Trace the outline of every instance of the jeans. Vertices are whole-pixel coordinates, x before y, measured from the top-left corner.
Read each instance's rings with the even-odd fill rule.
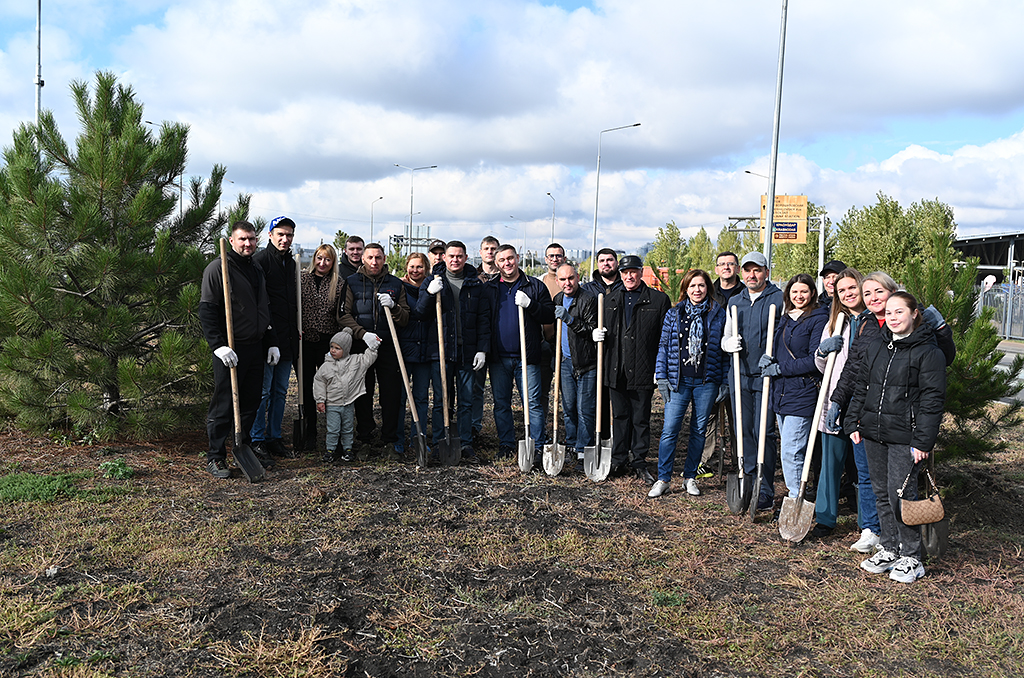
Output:
[[[545,443],[543,412],[541,404],[541,371],[539,365],[527,365],[527,377],[529,384],[529,392],[527,397],[523,397],[521,361],[519,357],[497,356],[491,363],[491,383],[494,401],[494,416],[500,447],[510,449],[516,447],[515,427],[511,407],[513,382],[519,390],[521,398],[529,404],[530,437],[535,441],[535,447]]]
[[[568,449],[575,449],[578,457],[582,456],[585,447],[594,445],[596,402],[596,369],[592,369],[578,377],[574,376],[571,357],[564,357],[561,364],[560,385],[561,405],[563,409],[563,421],[565,428],[565,444]]]
[[[339,437],[342,450],[351,450],[353,443],[354,421],[354,405],[341,406],[326,406],[326,424],[327,428],[326,447],[328,451],[338,451]]]
[[[829,527],[835,527],[837,520],[840,485],[845,466],[845,460],[850,442],[849,438],[844,435],[835,435],[827,433],[821,433],[822,443],[822,453],[821,468],[817,488],[815,509],[816,513],[816,523]]]
[[[251,438],[254,443],[282,438],[282,425],[287,393],[293,363],[289,360],[280,360],[277,365],[265,364],[263,372],[262,397],[250,432]]]
[[[427,433],[427,414],[431,368],[431,363],[423,362],[405,363],[411,383],[411,387],[421,430],[425,437]],[[398,440],[395,447],[400,451],[404,451],[407,402],[407,395],[403,384],[401,394],[401,413],[398,426]],[[410,437],[417,435],[415,422],[411,422]]]
[[[448,362],[446,366],[450,410],[449,421],[459,437],[461,448],[468,451],[472,449],[473,402],[472,398],[475,381],[475,373],[470,365],[458,366],[454,363]],[[435,396],[432,411],[432,436],[435,443],[444,436],[443,406],[444,402],[442,393],[440,363],[434,362],[431,368],[431,379]]]
[[[741,377],[742,389],[739,400],[742,408],[743,467],[745,475],[756,474],[757,463],[758,439],[760,428],[762,378],[758,377]],[[774,487],[776,460],[776,419],[769,406],[766,422],[766,436],[763,465],[762,483],[758,495],[774,499]],[[735,379],[731,376],[729,382],[730,391],[734,413],[736,405]],[[736,428],[741,428],[738,420]]]
[[[862,439],[861,443],[853,444],[854,459],[857,471],[858,526],[862,529],[869,529],[876,534],[880,534],[880,527],[877,509],[877,500],[872,485],[864,443]]]
[[[474,373],[474,379],[472,405],[472,423],[471,427],[472,432],[480,432],[482,428],[485,383],[487,372],[486,366]]]
[[[885,444],[863,438],[873,489],[878,500],[876,504],[880,526],[880,543],[885,549],[898,555],[921,559],[921,539],[919,525],[909,526],[902,522],[899,497],[897,493],[910,473],[906,494],[908,499],[917,499],[917,478],[919,466],[914,463],[909,445]]]
[[[687,452],[683,470],[683,478],[695,478],[697,466],[700,461],[704,445],[709,418],[720,386],[712,383],[703,383],[698,379],[690,377],[681,377],[678,385],[680,390],[671,392],[669,401],[665,404],[663,429],[659,444],[658,459],[658,479],[667,482],[671,481],[676,453],[677,442],[685,414],[692,401],[693,409],[691,414]]]
[[[789,498],[798,498],[801,482],[806,450],[812,423],[812,417],[804,417],[793,415],[777,415],[781,441],[781,449],[780,453],[785,483],[789,491]]]

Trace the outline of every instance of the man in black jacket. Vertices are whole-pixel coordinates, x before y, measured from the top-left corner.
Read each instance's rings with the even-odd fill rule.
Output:
[[[238,378],[242,444],[248,444],[250,431],[259,403],[265,363],[273,365],[279,361],[280,353],[271,323],[270,308],[262,269],[252,263],[252,258],[257,246],[257,238],[254,227],[244,220],[234,223],[230,239],[231,250],[227,252],[228,273],[231,290],[234,349],[229,346],[226,325],[221,259],[215,259],[205,268],[202,279],[199,317],[204,335],[215,356],[213,362],[214,388],[208,412],[207,427],[209,442],[207,470],[216,478],[224,479],[231,475],[226,463],[226,440],[234,429],[231,368],[235,366]]]
[[[357,273],[358,269],[362,264],[362,257],[365,244],[363,238],[357,235],[350,235],[346,241],[344,249],[340,254],[338,263],[339,269],[339,279],[344,282],[351,276]]]
[[[576,268],[570,264],[562,264],[555,273],[562,291],[554,297],[554,307],[556,321],[561,328],[561,365],[560,386],[566,448],[575,448],[579,467],[581,471],[585,447],[594,445],[596,394],[596,347],[592,340],[592,333],[597,323],[597,301],[595,296],[581,288]]]
[[[643,264],[639,256],[629,255],[620,260],[619,269],[624,287],[609,295],[605,309],[606,333],[600,334],[601,328],[595,331],[595,339],[605,341],[605,383],[609,388],[613,421],[612,452],[612,475],[622,476],[631,468],[637,477],[652,486],[655,478],[648,471],[646,458],[650,445],[650,420],[652,395],[655,387],[654,374],[663,320],[671,305],[668,295],[647,285],[642,279]]]
[[[282,425],[287,393],[293,361],[297,357],[299,340],[296,291],[296,265],[290,248],[294,237],[295,224],[290,218],[282,216],[271,220],[268,238],[268,245],[253,256],[253,263],[263,270],[270,304],[271,318],[281,355],[276,365],[267,364],[264,370],[261,402],[250,432],[254,451],[263,458],[295,456],[285,448],[282,437]]]

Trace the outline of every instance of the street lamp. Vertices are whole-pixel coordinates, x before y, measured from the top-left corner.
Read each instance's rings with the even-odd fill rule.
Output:
[[[410,214],[409,227],[406,236],[407,239],[412,237],[413,229],[413,187],[414,171],[437,168],[437,166],[423,166],[413,168],[394,163],[394,166],[411,171],[410,172]]]
[[[788,6],[788,0],[782,0],[782,10],[776,95],[775,102],[769,178],[769,194],[767,198],[767,217],[765,227],[765,238],[763,252],[768,264],[769,272],[771,268],[771,262],[774,216],[775,190],[782,97],[785,46]]]
[[[551,238],[549,242],[555,242],[555,211],[556,201],[551,192],[547,192],[547,196],[553,200],[552,212],[551,227]]]
[[[382,196],[376,199],[371,202],[371,209],[370,232],[370,238],[369,242],[374,242],[373,237],[373,207],[376,202],[383,199]]]
[[[601,161],[601,145],[602,135],[607,132],[615,131],[640,126],[640,122],[634,124],[621,126],[602,130],[599,134],[595,194],[595,206],[594,223],[592,243],[591,260],[592,265],[596,265],[596,252],[598,216],[599,192],[600,165]]]
[[[522,223],[522,245],[523,259],[525,259],[527,254],[526,243],[526,222],[522,219],[517,218],[510,214],[510,219],[517,220]]]

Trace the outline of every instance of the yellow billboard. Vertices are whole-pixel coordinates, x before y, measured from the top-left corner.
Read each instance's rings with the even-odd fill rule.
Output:
[[[776,195],[773,219],[773,244],[783,243],[794,244],[807,244],[807,196]],[[767,196],[762,194],[761,199],[760,228],[760,241],[764,243],[764,230],[767,217]]]

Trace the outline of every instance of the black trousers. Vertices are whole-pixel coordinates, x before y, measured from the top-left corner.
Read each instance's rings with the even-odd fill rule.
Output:
[[[632,390],[623,388],[609,387],[609,393],[612,411],[613,430],[612,441],[612,469],[628,463],[635,469],[647,469],[646,457],[650,446],[650,420],[653,389]]]
[[[378,357],[366,374],[366,393],[354,402],[356,418],[356,438],[363,443],[370,442],[376,425],[373,415],[373,396],[375,385],[379,392],[379,401],[381,409],[381,427],[380,434],[381,442],[385,444],[398,442],[398,426],[403,404],[401,395],[404,390],[397,358],[393,345],[389,342],[385,342],[378,348]]]
[[[207,416],[207,430],[209,439],[208,462],[216,459],[226,460],[226,440],[234,434],[234,418],[231,379],[231,371],[215,355],[213,359],[214,387]],[[261,343],[235,346],[239,361],[236,367],[239,385],[239,399],[241,415],[241,439],[243,444],[250,444],[250,431],[262,398],[262,386],[266,355]]]

